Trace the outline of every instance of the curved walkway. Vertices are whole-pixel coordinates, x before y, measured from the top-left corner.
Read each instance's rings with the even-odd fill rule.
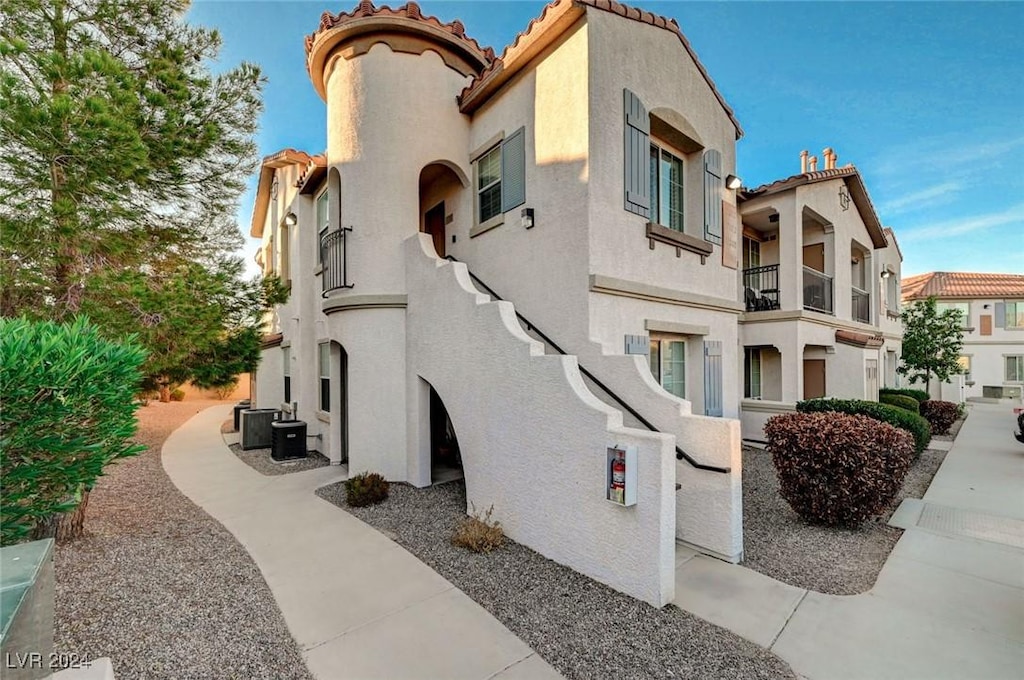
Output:
[[[180,490],[223,525],[240,541],[260,568],[313,675],[326,680],[385,678],[436,678],[478,680],[499,680],[560,678],[559,674],[475,602],[387,537],[313,494],[315,488],[345,479],[344,468],[331,466],[274,477],[263,476],[240,461],[225,445],[218,427],[231,413],[231,406],[207,408],[168,437],[162,452],[165,471]]]
[[[676,605],[772,650],[808,680],[961,679],[1011,680],[1020,678],[1024,663],[1024,448],[1013,439],[1011,406],[972,404],[969,416],[923,499],[906,499],[889,522],[906,530],[893,550],[871,591],[858,596],[833,596],[796,588],[745,568],[677,551]]]

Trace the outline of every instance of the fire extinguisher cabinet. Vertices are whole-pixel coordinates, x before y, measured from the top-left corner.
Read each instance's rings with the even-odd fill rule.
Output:
[[[606,467],[606,483],[605,487],[606,499],[614,504],[626,507],[635,505],[637,501],[637,448],[633,446],[620,447],[616,446],[607,448]]]

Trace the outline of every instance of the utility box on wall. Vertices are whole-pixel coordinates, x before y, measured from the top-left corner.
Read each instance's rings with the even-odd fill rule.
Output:
[[[637,450],[635,446],[611,447],[607,448],[606,471],[606,499],[616,504],[624,506],[634,506],[637,501]]]

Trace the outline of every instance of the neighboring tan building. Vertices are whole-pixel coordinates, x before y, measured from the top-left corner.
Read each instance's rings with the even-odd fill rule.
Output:
[[[902,298],[905,304],[935,296],[939,309],[955,309],[961,312],[964,325],[962,357],[963,374],[945,383],[932,382],[932,397],[957,402],[975,398],[1021,398],[1024,385],[1024,275],[956,272],[930,272],[904,279],[902,283]]]
[[[825,169],[815,170],[817,159],[802,153],[800,174],[752,189],[744,189],[740,195],[742,271],[739,284],[746,312],[739,318],[743,360],[740,366],[744,393],[741,405],[744,438],[763,441],[763,425],[771,416],[794,409],[798,400],[825,396],[877,400],[878,388],[897,386],[896,362],[901,346],[898,285],[902,258],[893,230],[882,226],[861,176],[854,166],[836,167],[836,156],[831,149],[824,149]]]

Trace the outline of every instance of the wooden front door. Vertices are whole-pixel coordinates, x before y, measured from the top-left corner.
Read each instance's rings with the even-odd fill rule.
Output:
[[[424,217],[424,232],[430,234],[436,251],[438,256],[443,258],[446,254],[445,247],[445,216],[444,203],[442,202],[428,211]]]
[[[825,359],[805,359],[803,362],[803,399],[809,399],[823,397],[826,395],[826,384]]]

